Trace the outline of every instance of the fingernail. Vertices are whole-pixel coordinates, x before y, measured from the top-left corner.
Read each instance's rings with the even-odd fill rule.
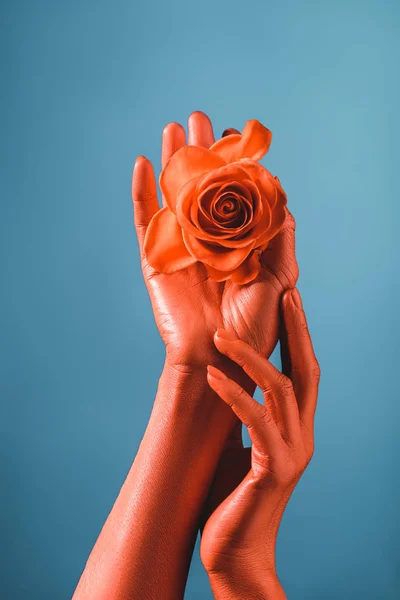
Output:
[[[216,332],[216,335],[220,338],[224,340],[231,341],[235,341],[238,339],[236,335],[231,331],[228,331],[222,328],[218,328]]]
[[[139,165],[141,163],[144,161],[146,161],[146,157],[142,155],[141,155],[137,157],[134,165],[134,169],[136,169]]]
[[[207,368],[209,374],[213,377],[220,380],[226,380],[227,378],[224,373],[223,373],[218,369],[217,369],[211,365],[208,365]]]
[[[293,288],[291,292],[291,295],[294,303],[297,309],[298,308],[300,310],[304,309],[303,308],[301,297],[299,291],[296,289],[298,288]]]

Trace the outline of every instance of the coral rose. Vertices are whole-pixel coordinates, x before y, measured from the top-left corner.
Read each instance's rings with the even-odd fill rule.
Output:
[[[199,260],[204,264],[210,277],[217,281],[231,280],[239,284],[245,284],[257,277],[261,267],[259,259],[261,253],[280,229],[285,219],[286,195],[277,179],[258,162],[268,151],[272,136],[271,132],[255,119],[247,122],[241,134],[234,134],[221,138],[208,149],[196,146],[186,146],[179,149],[167,163],[160,176],[160,185],[166,204],[151,220],[145,237],[144,250],[149,264],[160,273],[171,273],[183,269]]]

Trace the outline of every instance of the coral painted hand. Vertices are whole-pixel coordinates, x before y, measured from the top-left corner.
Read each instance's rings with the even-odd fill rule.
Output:
[[[135,164],[132,186],[136,228],[141,249],[143,274],[151,299],[158,328],[167,348],[167,359],[170,364],[188,367],[199,366],[203,367],[215,358],[215,347],[212,340],[215,330],[219,327],[230,329],[264,355],[269,356],[278,340],[279,300],[284,289],[295,286],[298,272],[294,248],[294,219],[284,207],[285,220],[279,232],[275,235],[257,261],[248,255],[248,264],[237,268],[259,270],[258,275],[247,285],[241,285],[229,279],[222,283],[210,278],[211,266],[207,267],[188,256],[188,266],[172,273],[165,274],[151,266],[143,249],[145,237],[149,241],[149,224],[166,217],[156,217],[162,214],[169,214],[169,220],[176,219],[169,207],[159,209],[156,193],[156,186],[152,164],[141,156]],[[210,120],[203,113],[193,113],[189,120],[189,147],[184,146],[186,142],[184,129],[180,125],[173,123],[166,127],[163,134],[162,158],[165,200],[171,204],[174,200],[173,185],[169,180],[167,164],[173,164],[171,156],[199,154],[216,157],[213,164],[217,170],[221,168],[221,161],[237,160],[239,155],[232,152],[241,152],[256,158],[268,149],[271,134],[260,125],[249,125],[245,136],[236,133],[226,136],[215,143]],[[281,204],[283,204],[279,183],[268,175],[265,169],[252,160],[246,159],[243,164],[261,185],[279,195]],[[159,242],[166,244],[169,237],[164,231],[159,233]],[[206,150],[210,146],[221,150],[222,155]],[[255,194],[254,180],[251,176],[249,181]],[[237,251],[243,258],[245,253],[240,247]],[[257,180],[256,172],[265,174]],[[233,166],[229,164],[226,168],[228,173]],[[254,235],[250,244],[257,243]],[[255,132],[253,136],[247,137],[250,131]]]
[[[203,506],[222,450],[237,417],[224,402],[219,400],[207,381],[205,366],[209,363],[222,364],[227,373],[241,381],[244,371],[218,351],[212,338],[217,327],[228,327],[264,354],[269,354],[277,341],[280,298],[284,289],[293,286],[297,277],[297,268],[294,252],[294,222],[287,213],[284,225],[261,256],[262,267],[259,274],[250,284],[240,285],[231,281],[217,282],[210,278],[204,265],[198,262],[171,274],[160,273],[149,265],[142,249],[148,225],[159,211],[153,169],[149,161],[142,157],[136,161],[132,188],[136,227],[141,253],[143,273],[150,295],[157,324],[167,347],[167,359],[159,384],[149,423],[132,466],[89,558],[74,595],[75,600],[127,600],[133,598],[162,598],[166,600],[177,600],[183,597],[195,536]],[[194,113],[189,119],[189,145],[207,148],[214,143],[211,124],[203,113]],[[171,123],[163,132],[162,161],[163,167],[173,154],[186,144],[184,129],[179,125]],[[255,384],[246,376],[244,382],[247,390]]]
[[[216,598],[286,598],[275,574],[275,545],[278,528],[286,504],[295,486],[313,454],[313,428],[318,389],[319,367],[314,354],[298,290],[291,290],[284,293],[282,304],[284,321],[281,338],[283,375],[271,363],[230,332],[222,330],[215,335],[215,343],[219,351],[241,366],[264,392],[264,405],[259,404],[234,382],[211,365],[208,370],[208,383],[247,427],[252,441],[251,467],[241,483],[231,494],[227,486],[232,480],[221,463],[210,498],[209,511],[221,502],[206,522],[201,541],[201,557],[209,576]],[[237,446],[225,449],[227,455],[235,456],[241,471],[249,457],[248,450]],[[222,496],[230,493],[222,503]]]
[[[160,186],[167,205],[153,216],[146,233],[144,250],[148,263],[156,270],[163,273],[174,273],[199,261],[205,264],[209,277],[217,281],[231,280],[238,284],[244,284],[256,279],[261,267],[259,257],[282,226],[285,219],[286,196],[278,180],[256,161],[268,151],[272,137],[271,132],[257,121],[247,121],[242,134],[236,133],[221,138],[208,149],[198,146],[184,146],[177,151],[166,164],[160,176]]]

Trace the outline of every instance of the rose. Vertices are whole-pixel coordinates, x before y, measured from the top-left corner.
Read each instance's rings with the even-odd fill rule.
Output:
[[[231,134],[215,142],[209,149],[198,146],[186,146],[179,149],[168,161],[160,176],[160,185],[166,205],[153,216],[146,233],[144,249],[149,265],[161,273],[172,273],[185,268],[198,261],[204,264],[210,277],[218,281],[230,280],[239,284],[249,283],[257,276],[261,267],[259,258],[271,239],[278,233],[285,219],[286,196],[278,179],[257,162],[268,151],[272,136],[271,132],[255,119],[247,122],[241,134]]]

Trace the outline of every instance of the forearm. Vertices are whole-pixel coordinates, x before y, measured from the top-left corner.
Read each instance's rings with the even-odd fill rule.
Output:
[[[163,600],[179,600],[183,594],[200,512],[225,440],[233,421],[230,413],[207,385],[205,369],[184,373],[166,365],[162,374],[152,414],[136,458],[92,552],[74,596],[74,600],[129,600],[139,598],[143,600],[159,600],[161,592]]]

